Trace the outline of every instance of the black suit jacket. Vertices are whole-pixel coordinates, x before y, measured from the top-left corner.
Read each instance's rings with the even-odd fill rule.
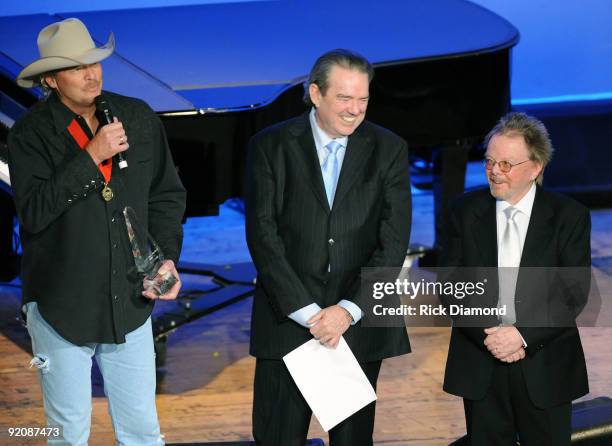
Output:
[[[349,138],[332,209],[329,208],[308,114],[296,118],[266,129],[253,137],[249,148],[246,199],[246,228],[248,245],[258,273],[258,281],[254,297],[250,351],[255,357],[277,359],[312,338],[308,330],[288,318],[289,314],[314,302],[325,308],[346,299],[360,305],[360,268],[368,266],[401,266],[408,246],[411,221],[411,202],[407,145],[403,140],[389,131],[365,120]],[[358,322],[343,335],[360,363],[407,353],[410,349],[405,328],[364,328]]]
[[[588,393],[588,382],[584,355],[577,327],[540,328],[531,326],[521,326],[521,321],[529,317],[528,292],[533,275],[523,273],[521,268],[517,281],[516,296],[517,327],[528,345],[526,358],[520,361],[528,392],[532,401],[537,407],[546,408],[570,401]],[[521,259],[520,267],[589,267],[591,262],[590,251],[590,215],[588,209],[568,198],[553,194],[538,186]],[[466,194],[452,205],[442,259],[442,266],[497,266],[497,255],[496,208],[495,201],[488,188]],[[463,328],[454,327],[451,336],[444,382],[444,391],[469,399],[477,400],[483,398],[488,390],[494,365],[497,360],[490,354],[484,345],[485,333],[481,327]],[[545,299],[559,299],[564,298],[549,288],[549,294]],[[588,291],[583,289],[577,299],[586,298]],[[581,308],[584,302],[575,304]],[[540,291],[538,299],[542,298]]]

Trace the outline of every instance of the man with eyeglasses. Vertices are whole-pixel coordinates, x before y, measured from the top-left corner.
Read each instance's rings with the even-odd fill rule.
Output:
[[[541,186],[544,169],[550,160],[553,150],[547,131],[539,120],[521,113],[510,113],[502,118],[486,137],[487,147],[484,164],[490,188],[468,193],[451,205],[447,234],[442,255],[442,267],[496,267],[499,279],[498,308],[505,306],[505,314],[486,327],[453,326],[445,373],[444,390],[464,398],[467,432],[467,444],[479,446],[514,445],[518,437],[522,446],[570,446],[571,428],[571,401],[587,393],[588,385],[585,361],[578,330],[575,326],[533,326],[524,322],[533,315],[525,311],[528,304],[532,310],[544,301],[553,302],[566,298],[563,294],[537,290],[524,283],[530,267],[583,267],[586,271],[590,265],[590,215],[588,209],[570,199],[544,190]],[[509,281],[503,270],[513,271],[514,281]],[[587,298],[583,288],[577,295],[578,300]],[[522,293],[529,287],[529,296]]]

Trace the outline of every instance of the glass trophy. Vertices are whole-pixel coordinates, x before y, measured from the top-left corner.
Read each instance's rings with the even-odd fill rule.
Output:
[[[129,206],[124,208],[123,212],[136,269],[138,273],[144,276],[143,284],[145,291],[149,291],[159,296],[168,292],[177,282],[177,279],[169,270],[162,276],[156,279],[157,273],[165,259],[160,248],[145,228],[139,225],[135,211]]]

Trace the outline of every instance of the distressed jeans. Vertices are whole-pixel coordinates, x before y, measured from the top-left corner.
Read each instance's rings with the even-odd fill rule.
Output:
[[[90,430],[92,403],[91,368],[94,355],[104,381],[104,387],[117,445],[124,446],[158,446],[164,444],[160,431],[155,402],[156,374],[151,322],[150,318],[140,327],[126,335],[126,342],[122,344],[88,344],[84,346],[77,346],[65,340],[41,317],[35,302],[26,304],[27,326],[32,341],[33,359],[31,364],[38,368],[43,396],[47,426],[61,426],[64,438],[50,439],[48,444],[78,446],[87,445]]]

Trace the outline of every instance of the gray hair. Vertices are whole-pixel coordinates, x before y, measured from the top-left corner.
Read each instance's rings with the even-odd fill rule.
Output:
[[[537,184],[542,184],[544,168],[551,161],[554,150],[547,129],[541,121],[534,117],[523,113],[515,112],[511,112],[502,117],[493,129],[489,132],[485,138],[485,146],[488,146],[492,138],[497,135],[514,136],[522,136],[528,148],[530,159],[541,164],[542,169],[536,180]]]
[[[306,104],[311,107],[314,105],[310,99],[309,88],[311,84],[316,84],[324,96],[328,88],[329,74],[334,66],[339,66],[343,68],[355,70],[367,74],[368,78],[368,82],[371,82],[374,76],[374,70],[371,64],[366,58],[355,52],[345,49],[334,49],[323,54],[317,59],[310,72],[308,80],[304,85],[304,95],[303,99]]]

